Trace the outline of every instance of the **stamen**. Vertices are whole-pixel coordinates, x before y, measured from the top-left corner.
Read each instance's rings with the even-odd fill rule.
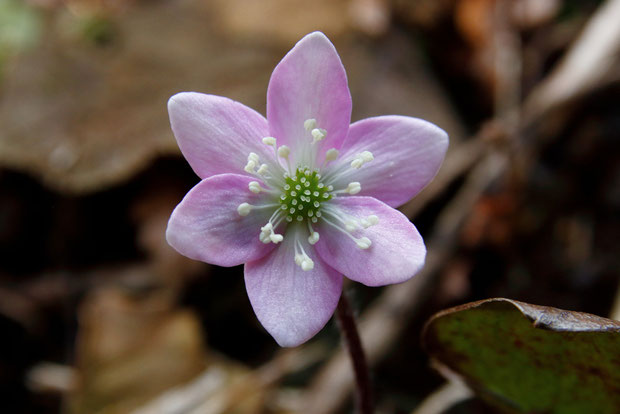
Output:
[[[310,234],[309,238],[308,236],[308,241],[311,245],[315,245],[319,240],[320,237],[318,232],[314,231],[314,230],[310,224],[310,222],[307,222],[308,227]]]
[[[302,268],[302,270],[307,271],[314,269],[314,263],[311,258],[307,255],[298,239],[295,239],[295,254],[294,259],[296,264]]]
[[[247,163],[244,169],[247,172],[253,174],[255,173],[255,169],[256,167],[260,162],[259,156],[256,153],[250,152],[247,159]]]
[[[239,205],[237,209],[239,215],[243,216],[247,216],[250,212],[251,210],[256,209],[261,209],[268,208],[277,207],[280,205],[277,203],[273,203],[262,205],[252,205],[246,202],[244,202]]]
[[[359,193],[361,190],[361,184],[358,182],[352,182],[348,184],[347,188],[335,191],[334,194],[340,194],[345,193],[353,195]],[[332,185],[327,188],[332,187],[332,190],[333,189]]]
[[[255,172],[256,164],[257,163],[253,160],[248,160],[248,161],[244,168],[245,171],[252,174]]]
[[[249,183],[249,190],[254,193],[257,194],[261,192],[261,190],[263,190],[259,183],[257,181],[253,181]]]
[[[334,160],[338,158],[339,152],[337,149],[333,148],[327,151],[325,155],[325,162],[333,161]]]
[[[268,222],[265,226],[261,227],[261,232],[259,236],[260,241],[266,244],[270,242],[277,244],[283,240],[283,235],[275,233],[275,227],[277,227],[282,220],[282,211],[278,209],[273,213]],[[275,224],[273,223],[275,220]]]
[[[371,240],[366,237],[362,237],[362,238],[356,240],[356,245],[361,249],[367,249],[372,245]]]
[[[327,132],[325,129],[315,128],[313,130],[312,128],[311,134],[313,138],[313,143],[319,142],[325,138]]]
[[[361,222],[361,223],[364,228],[368,228],[379,223],[379,218],[375,215],[371,215],[366,218],[359,221]]]
[[[283,158],[287,160],[290,153],[290,149],[288,146],[284,145],[283,145],[278,148],[278,155]]]
[[[237,209],[239,215],[242,216],[247,216],[250,212],[251,211],[253,206],[248,203],[243,203],[239,205]]]
[[[332,218],[342,223],[346,227],[344,228],[326,218],[323,218],[324,221],[336,229],[342,232],[355,242],[358,248],[363,249],[367,249],[372,245],[371,240],[367,237],[356,238],[351,233],[357,229],[359,229],[358,223],[350,216],[345,216],[343,218],[339,211],[332,208],[326,208],[325,211]],[[378,218],[375,216],[370,216],[365,220],[373,222],[378,222]]]
[[[275,147],[276,145],[276,138],[274,137],[263,137],[262,140],[263,144]]]
[[[269,168],[267,164],[262,164],[258,169],[256,172],[257,175],[264,176],[267,172]]]
[[[317,123],[316,119],[307,119],[304,123],[304,127],[306,130],[307,131],[311,131],[317,127]]]
[[[366,163],[370,162],[370,161],[374,160],[374,158],[373,154],[369,151],[364,151],[361,153],[356,155],[355,159],[350,164],[352,168],[354,168],[358,169]]]

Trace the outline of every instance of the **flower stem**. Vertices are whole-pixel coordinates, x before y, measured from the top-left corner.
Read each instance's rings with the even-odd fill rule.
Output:
[[[339,322],[339,326],[345,343],[351,359],[355,375],[357,387],[357,404],[360,414],[372,414],[373,410],[372,391],[368,367],[353,313],[345,292],[343,291],[338,305],[336,314]]]

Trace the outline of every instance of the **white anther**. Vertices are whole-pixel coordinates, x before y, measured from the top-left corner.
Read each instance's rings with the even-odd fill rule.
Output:
[[[248,203],[243,203],[239,205],[237,209],[239,215],[243,216],[247,216],[250,212],[252,209],[252,205],[251,205]]]
[[[290,153],[290,149],[288,146],[284,145],[283,145],[278,148],[278,156],[280,156],[282,158],[287,159]]]
[[[251,181],[248,186],[250,191],[256,194],[260,193],[262,189],[260,185],[257,181]]]
[[[363,151],[360,155],[364,162],[369,162],[373,160],[374,160],[374,158],[373,154],[369,151]]]
[[[261,175],[261,176],[265,174],[267,174],[266,173],[268,169],[268,165],[266,164],[262,164],[256,172],[256,174]]]
[[[357,239],[355,240],[357,247],[359,247],[361,249],[367,249],[372,245],[371,240],[366,237],[361,237],[363,238]]]
[[[345,228],[347,231],[352,232],[357,229],[357,226],[355,222],[351,220],[347,220],[349,221],[344,222]]]
[[[350,164],[352,168],[354,168],[358,169],[366,163],[370,162],[370,161],[374,160],[374,158],[373,154],[369,151],[364,151],[361,153],[356,155],[355,159]]]
[[[361,223],[364,228],[367,228],[372,226],[378,224],[379,220],[377,216],[375,215],[371,215],[366,218],[359,221],[361,222]]]
[[[275,244],[277,244],[283,240],[283,236],[275,233],[273,227],[273,225],[270,220],[265,226],[261,227],[261,232],[259,236],[260,241],[266,244],[272,242]]]
[[[308,131],[310,131],[316,128],[317,124],[317,123],[316,119],[307,119],[304,123],[304,128]]]
[[[250,152],[247,159],[249,160],[247,161],[254,161],[257,165],[259,162],[259,157],[256,153]]]
[[[358,182],[352,182],[350,183],[349,183],[345,191],[345,192],[353,195],[359,193],[361,190],[361,184]]]
[[[304,255],[300,254],[295,254],[294,258],[295,262],[298,266],[301,266],[301,264],[304,259]]]
[[[306,256],[302,262],[301,261],[301,266],[302,270],[307,271],[312,270],[314,267],[314,262],[310,258]]]
[[[276,138],[272,137],[263,137],[262,140],[263,144],[275,147],[276,145]]]
[[[325,155],[325,161],[328,162],[337,159],[339,152],[337,149],[333,148],[327,151]]]
[[[315,128],[313,130],[312,128],[311,134],[313,137],[313,142],[317,142],[322,140],[325,138],[326,134],[327,133],[325,129]]]
[[[244,168],[245,171],[249,173],[254,173],[255,171],[256,166],[256,162],[252,160],[248,160],[248,161],[245,167]]]
[[[312,245],[316,244],[319,240],[320,237],[318,232],[312,232],[310,236],[308,238],[308,242]]]

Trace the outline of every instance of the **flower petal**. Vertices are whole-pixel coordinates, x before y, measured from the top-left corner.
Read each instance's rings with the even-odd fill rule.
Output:
[[[315,32],[303,37],[275,68],[269,83],[267,97],[267,117],[271,134],[278,139],[278,142],[290,146],[295,155],[297,149],[312,141],[311,134],[304,129],[304,122],[309,119],[316,119],[318,127],[327,131],[326,137],[321,142],[322,154],[331,147],[339,148],[346,137],[350,121],[352,103],[345,70],[334,46],[323,33]]]
[[[254,194],[248,190],[248,185],[252,178],[233,174],[222,174],[205,179],[190,190],[171,215],[166,232],[166,238],[169,244],[180,253],[192,259],[222,266],[235,266],[251,260],[256,260],[264,256],[276,246],[272,244],[263,244],[259,239],[260,227],[266,224],[274,209],[258,209],[243,217],[238,214],[237,207],[242,203],[247,202],[255,205],[268,203],[263,194]]]
[[[448,143],[448,136],[443,130],[431,123],[420,119],[402,116],[382,116],[361,120],[351,125],[348,136],[341,149],[340,162],[333,165],[331,169],[346,168],[346,173],[341,175],[333,185],[337,188],[346,188],[349,182],[356,181],[361,183],[361,191],[359,195],[374,197],[393,207],[398,207],[412,198],[431,181],[436,174],[444,158]],[[364,151],[370,151],[375,159],[358,169],[353,169],[348,166],[354,157]]]
[[[320,239],[315,247],[319,255],[327,264],[351,279],[369,286],[376,286],[404,282],[416,274],[424,265],[426,250],[422,238],[413,224],[401,213],[378,200],[371,197],[350,197],[339,197],[329,202],[335,209],[358,220],[374,215],[378,217],[378,223],[366,229],[354,230],[353,235],[357,237],[367,237],[372,243],[368,249],[361,249],[344,233],[322,221],[319,227]]]
[[[172,128],[182,153],[198,176],[204,178],[217,174],[232,173],[245,174],[244,170],[249,152],[255,152],[264,159],[274,157],[260,139],[269,135],[266,119],[254,110],[228,98],[192,92],[184,92],[172,96],[167,104]]]
[[[342,289],[342,276],[324,263],[305,239],[300,233],[300,239],[307,254],[314,262],[314,269],[307,271],[302,270],[294,261],[295,251],[295,229],[291,229],[285,236],[283,242],[272,253],[257,261],[247,263],[245,267],[245,280],[247,292],[253,308],[260,322],[281,346],[296,346],[310,339],[327,323],[336,308]]]

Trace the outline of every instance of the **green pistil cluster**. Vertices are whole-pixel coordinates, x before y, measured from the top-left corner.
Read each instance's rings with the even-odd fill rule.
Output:
[[[321,177],[317,172],[305,167],[298,167],[295,176],[285,175],[285,184],[283,188],[283,192],[279,200],[281,207],[286,213],[286,220],[291,223],[293,220],[302,221],[306,218],[316,223],[321,214],[320,210],[322,203],[328,201],[333,197],[330,192],[333,188],[330,186],[326,186],[320,181]]]

